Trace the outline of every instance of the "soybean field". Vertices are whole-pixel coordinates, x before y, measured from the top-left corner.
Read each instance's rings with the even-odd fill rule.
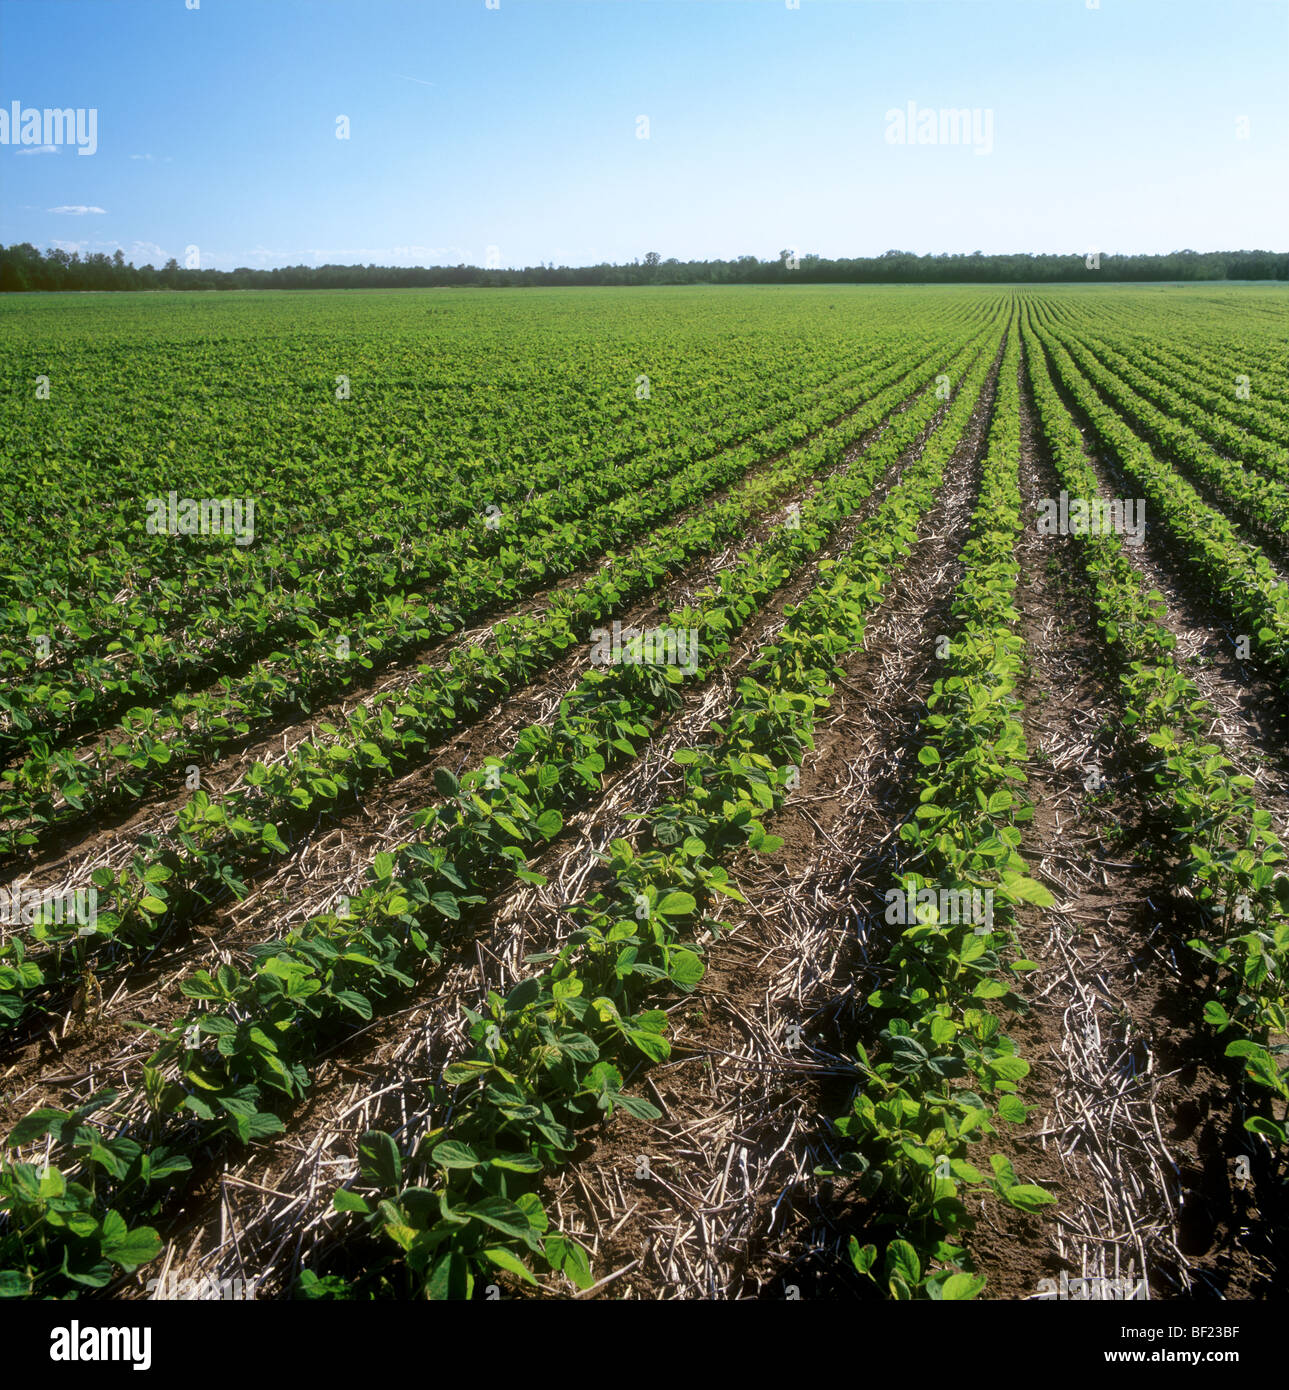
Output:
[[[0,1296],[130,1300],[238,1291],[258,1299],[784,1299],[1267,1298],[1289,1268],[1289,1042],[1286,1038],[1289,625],[1289,291],[1281,284],[771,286],[6,295],[0,314]]]

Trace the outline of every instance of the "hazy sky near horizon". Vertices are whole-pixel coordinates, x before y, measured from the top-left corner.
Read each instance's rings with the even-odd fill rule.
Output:
[[[203,266],[363,263],[577,264],[642,257],[775,257],[783,247],[830,256],[922,252],[1148,252],[1287,247],[1289,227],[1289,0],[856,0],[642,0],[403,0],[198,0],[0,0],[0,108],[94,108],[97,149],[81,156],[72,144],[0,144],[0,241],[112,252],[156,265],[197,245]],[[940,110],[974,111],[974,122],[956,144]],[[914,107],[903,144],[893,116]]]

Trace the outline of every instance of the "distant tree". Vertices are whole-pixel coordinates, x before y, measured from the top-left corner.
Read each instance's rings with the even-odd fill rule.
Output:
[[[501,271],[471,266],[387,267],[368,265],[287,266],[266,270],[238,267],[235,271],[182,269],[174,257],[160,271],[149,265],[135,269],[119,248],[110,258],[102,253],[81,254],[56,248],[45,252],[27,243],[0,247],[0,291],[276,288],[280,289],[481,286],[775,283],[786,279],[786,252],[765,261],[749,254],[726,260],[682,261],[650,251],[641,262],[574,267],[543,263],[523,269]],[[1249,250],[1204,253],[1187,249],[1163,255],[1103,255],[1098,272],[1087,271],[1082,254],[1056,255],[962,253],[925,255],[891,249],[877,257],[825,259],[812,252],[802,256],[793,277],[817,283],[1050,283],[1058,281],[1101,281],[1289,280],[1289,253]]]

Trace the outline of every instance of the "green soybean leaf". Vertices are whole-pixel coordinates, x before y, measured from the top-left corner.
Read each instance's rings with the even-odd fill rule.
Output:
[[[401,1159],[396,1144],[386,1132],[372,1130],[364,1133],[360,1138],[359,1147],[360,1170],[364,1178],[373,1184],[385,1189],[396,1189],[401,1185],[402,1171]]]

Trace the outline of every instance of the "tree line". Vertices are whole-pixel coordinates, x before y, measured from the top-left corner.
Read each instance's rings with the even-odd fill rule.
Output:
[[[1115,255],[953,254],[921,255],[893,250],[876,257],[833,259],[784,251],[774,260],[745,255],[729,260],[680,261],[650,251],[643,259],[578,267],[543,265],[506,269],[470,265],[415,267],[336,265],[224,270],[187,268],[172,258],[161,268],[127,262],[122,251],[86,255],[55,249],[43,252],[29,243],[0,247],[0,291],[399,288],[686,284],[868,283],[1022,283],[1144,281],[1289,280],[1289,252],[1184,250],[1160,255]]]

